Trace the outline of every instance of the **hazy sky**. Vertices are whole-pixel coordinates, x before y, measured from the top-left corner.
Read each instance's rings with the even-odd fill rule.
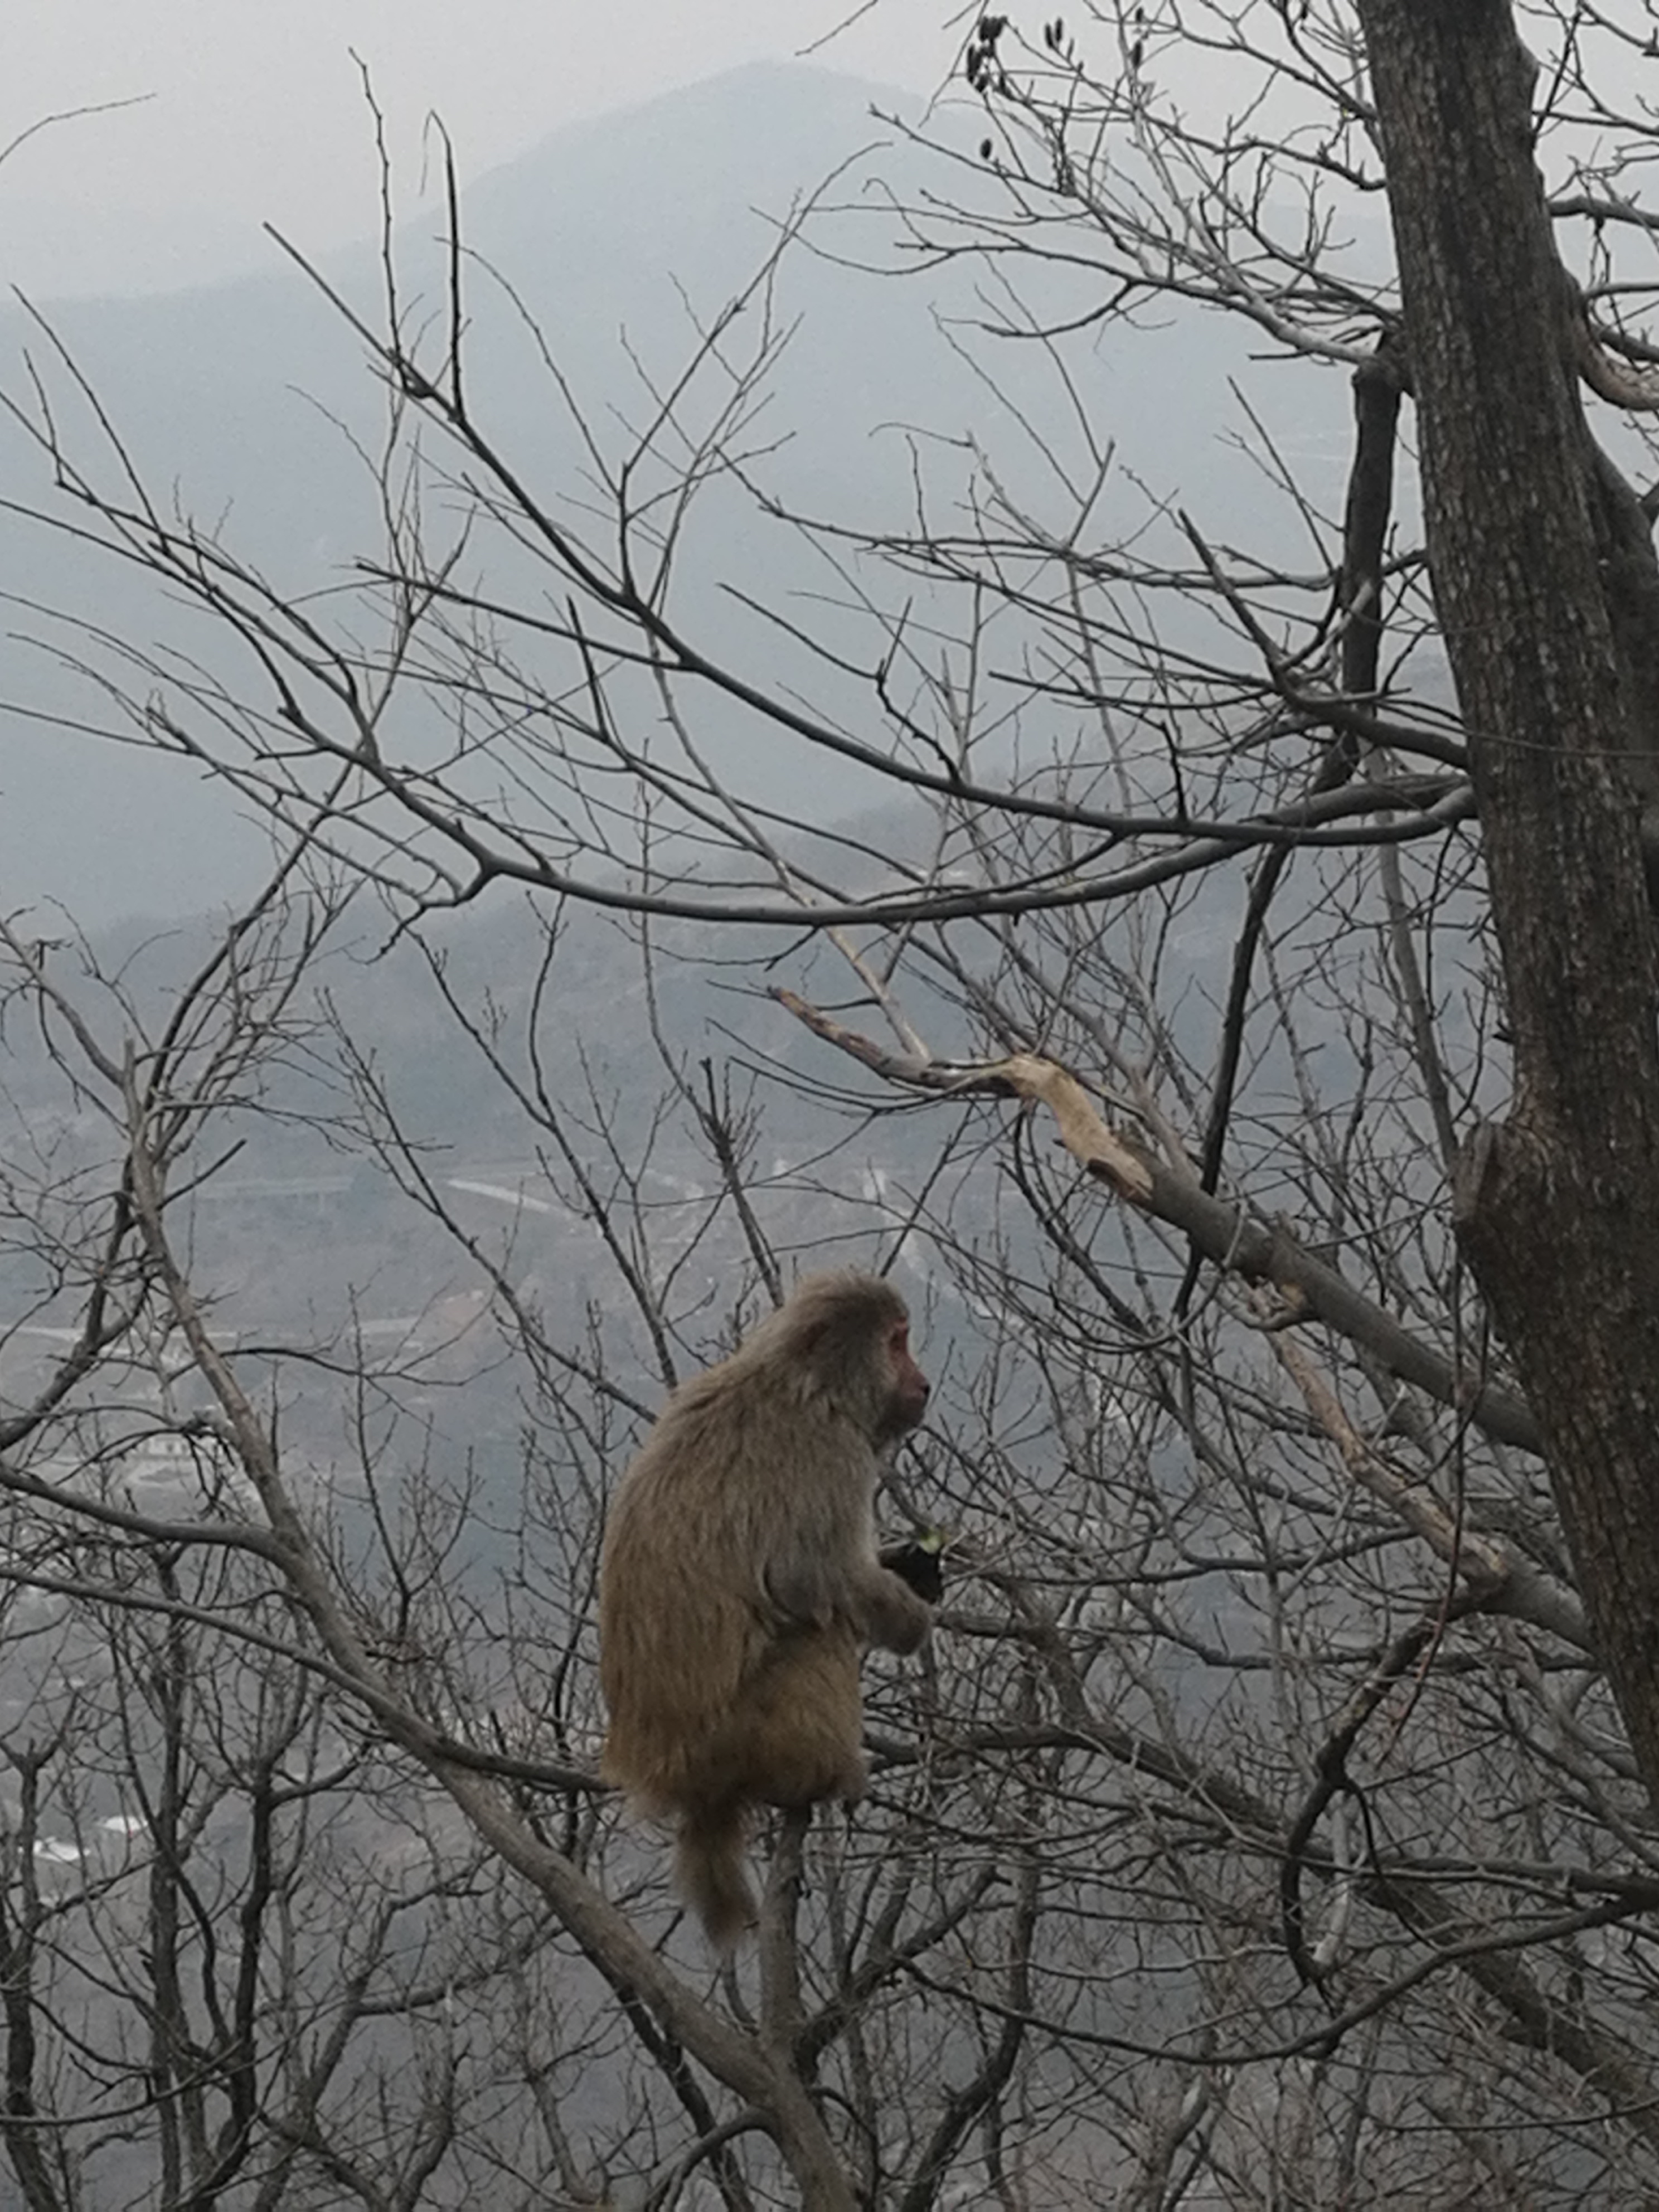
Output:
[[[102,101],[142,100],[131,109],[63,123],[31,138],[0,166],[0,278],[43,298],[68,292],[156,289],[270,264],[258,225],[270,220],[313,252],[371,234],[377,189],[372,133],[354,51],[371,70],[407,208],[421,183],[424,121],[434,108],[447,125],[467,178],[512,157],[559,126],[752,59],[791,56],[821,40],[854,3],[848,0],[53,0],[53,5],[8,10],[0,143],[47,114]],[[925,91],[947,73],[962,18],[949,0],[878,0],[817,55],[838,69]]]

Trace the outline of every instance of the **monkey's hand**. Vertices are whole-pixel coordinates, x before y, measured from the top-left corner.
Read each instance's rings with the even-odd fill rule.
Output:
[[[872,1560],[858,1589],[851,1616],[865,1644],[907,1656],[919,1650],[928,1638],[933,1623],[933,1606],[915,1590],[902,1574]]]
[[[880,1565],[902,1580],[919,1597],[930,1606],[936,1607],[942,1601],[945,1584],[942,1553],[946,1539],[941,1531],[929,1530],[920,1538],[886,1547],[878,1554]]]

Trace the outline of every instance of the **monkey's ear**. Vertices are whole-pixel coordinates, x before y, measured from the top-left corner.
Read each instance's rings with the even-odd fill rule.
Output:
[[[930,1530],[919,1538],[889,1547],[879,1552],[879,1564],[895,1574],[927,1604],[937,1606],[943,1598],[945,1580],[941,1554],[949,1539],[944,1531]]]

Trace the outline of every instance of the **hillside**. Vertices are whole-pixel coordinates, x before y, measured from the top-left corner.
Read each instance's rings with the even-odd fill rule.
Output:
[[[1080,463],[1073,405],[1040,345],[986,334],[1003,310],[996,270],[976,258],[911,272],[896,206],[924,192],[973,193],[978,182],[877,119],[901,97],[814,68],[754,66],[556,136],[478,182],[465,200],[472,404],[525,477],[550,501],[582,493],[584,454],[548,373],[548,357],[611,453],[694,350],[697,331],[757,270],[793,206],[838,171],[807,236],[783,261],[771,313],[790,336],[747,441],[763,489],[793,508],[876,527],[907,518],[920,465],[939,515],[949,519],[972,447],[991,450],[1004,483],[1039,500],[1051,480],[1044,449]],[[378,552],[380,512],[368,462],[382,441],[384,402],[356,337],[319,290],[272,246],[270,274],[161,297],[47,304],[50,338],[16,310],[0,319],[0,353],[14,400],[32,405],[28,359],[45,374],[72,454],[105,487],[121,483],[119,468],[75,381],[86,379],[160,510],[207,522],[291,595],[336,592],[356,558]],[[12,606],[0,772],[0,872],[10,905],[55,898],[83,921],[190,912],[235,894],[259,862],[258,836],[189,768],[75,737],[66,723],[113,720],[102,693],[78,678],[84,623],[145,647],[163,636],[221,670],[234,696],[259,692],[258,672],[227,660],[200,622],[183,624],[130,572],[88,556],[38,453],[11,420],[0,426],[0,583]],[[1132,441],[1140,480],[1171,497],[1200,495],[1215,528],[1259,495],[1259,484],[1221,441],[1239,349],[1189,329],[1149,337],[1121,355],[1073,344],[1071,368],[1110,393],[1101,416]],[[682,605],[706,643],[767,677],[776,634],[739,610],[744,592],[778,605],[823,585],[823,567],[784,526],[760,524],[748,499],[719,484],[703,499]],[[412,325],[440,316],[444,253],[424,223],[398,233],[400,311]],[[326,278],[372,327],[383,311],[378,253],[367,246],[330,261]],[[833,815],[859,801],[830,774],[811,797]],[[1052,304],[1070,313],[1091,296],[1087,278],[1070,278]],[[733,334],[737,348],[757,329],[757,303]],[[735,763],[763,791],[766,762]]]

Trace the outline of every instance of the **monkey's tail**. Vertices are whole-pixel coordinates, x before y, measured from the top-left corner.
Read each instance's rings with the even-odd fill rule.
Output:
[[[757,1907],[744,1869],[745,1810],[740,1800],[725,1799],[696,1808],[684,1814],[678,1834],[675,1858],[675,1879],[679,1893],[697,1916],[711,1943],[721,1952],[728,1951],[757,1918]]]

